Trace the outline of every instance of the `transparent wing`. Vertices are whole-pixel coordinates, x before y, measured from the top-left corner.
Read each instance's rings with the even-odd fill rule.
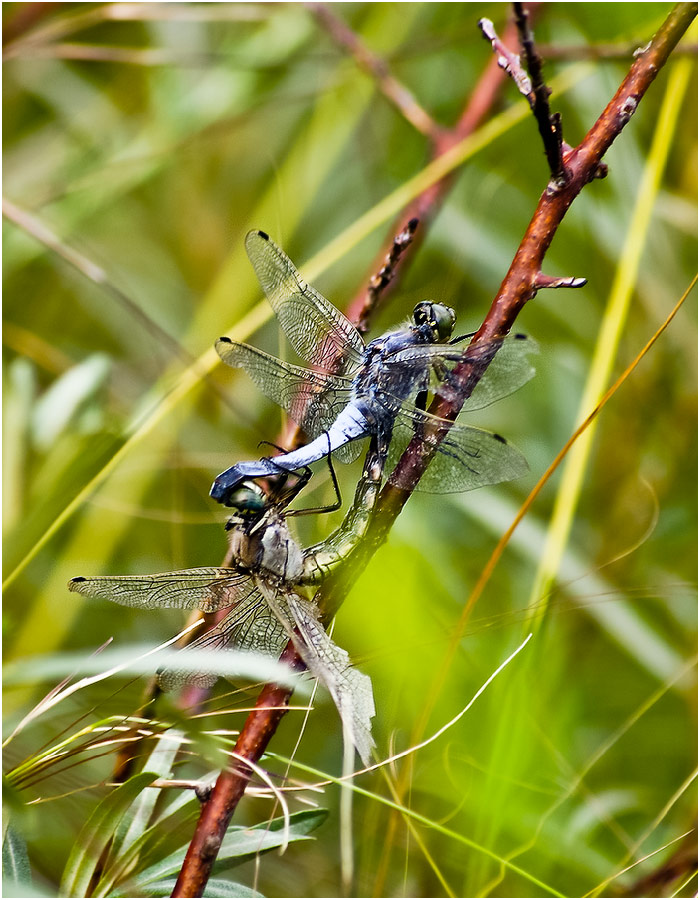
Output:
[[[458,422],[452,426],[420,481],[416,490],[437,493],[446,493],[466,491],[515,479],[526,473],[529,467],[521,452],[500,435]],[[386,471],[393,473],[396,464],[413,436],[416,426],[421,427],[429,422],[438,423],[442,421],[427,413],[404,406],[397,417],[392,434],[392,439],[386,465]],[[398,487],[407,487],[391,474],[388,479]]]
[[[462,412],[483,408],[513,393],[526,383],[536,374],[529,357],[539,352],[537,343],[526,335],[518,333],[509,335],[505,338],[482,378],[463,406]],[[402,350],[392,356],[387,364],[399,365],[424,361],[425,365],[434,367],[438,375],[444,375],[456,365],[468,345],[466,338],[464,342],[449,345],[439,344],[419,345]],[[435,391],[440,392],[439,384]]]
[[[261,285],[289,341],[302,358],[328,371],[343,374],[351,372],[361,363],[365,346],[359,333],[349,320],[327,300],[303,280],[289,258],[264,232],[253,230],[245,238],[246,250]]]
[[[337,418],[349,401],[351,381],[344,377],[322,373],[284,362],[249,345],[221,338],[216,344],[217,351],[224,362],[232,367],[245,369],[255,383],[266,396],[283,408],[312,440],[327,430]],[[359,448],[352,444],[336,450],[336,456],[344,462],[352,462],[359,454]]]
[[[220,339],[216,344],[217,353],[226,364],[235,368],[243,368],[264,394],[284,409],[297,424],[312,438],[326,430],[346,405],[349,399],[350,381],[344,378],[315,371],[287,363],[246,344]]]
[[[233,605],[248,596],[254,585],[249,575],[230,568],[195,568],[159,574],[138,576],[108,576],[89,578],[74,577],[68,584],[69,590],[89,597],[108,600],[126,606],[142,608],[169,608],[198,609],[204,612],[211,612]]]
[[[286,630],[273,613],[252,579],[248,579],[248,592],[225,617],[220,623],[189,645],[189,650],[201,649],[215,651],[237,650],[255,652],[267,655],[279,655],[288,638]],[[186,684],[192,684],[201,688],[211,688],[219,676],[214,672],[194,672],[185,670],[167,669],[159,672],[159,683],[162,689],[168,691],[180,688]]]
[[[375,713],[371,679],[352,666],[348,653],[333,642],[319,621],[315,606],[288,589],[284,593],[271,591],[261,586],[269,603],[280,619],[287,619],[287,629],[294,640],[293,626],[295,625],[304,641],[295,640],[295,644],[310,673],[324,685],[331,695],[340,715],[343,727],[358,751],[365,765],[371,764],[371,749],[375,746],[371,731],[371,720]]]

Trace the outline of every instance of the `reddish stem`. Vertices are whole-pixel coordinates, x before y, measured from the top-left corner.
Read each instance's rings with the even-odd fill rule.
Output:
[[[578,147],[567,156],[566,163],[570,176],[567,184],[557,190],[550,185],[543,193],[510,267],[482,324],[472,341],[463,361],[454,370],[450,383],[452,390],[437,397],[430,410],[435,416],[453,421],[491,361],[483,349],[491,345],[494,355],[500,341],[508,334],[525,303],[535,295],[544,257],[565,214],[578,194],[597,174],[603,156],[634,113],[642,97],[697,14],[697,3],[683,3],[676,5],[644,52],[639,55],[614,96]],[[388,530],[410,495],[410,491],[387,484],[379,498],[377,514],[372,525],[369,543],[375,548],[385,539]],[[396,472],[400,483],[415,485],[447,431],[441,429],[433,434],[435,441],[426,453],[426,443],[417,437],[412,440],[399,463]]]
[[[202,896],[219,849],[238,802],[243,795],[251,776],[251,769],[235,761],[232,766],[221,772],[207,802],[203,804],[198,822],[172,895],[174,897],[198,897]],[[244,757],[254,763],[258,762],[275,732],[280,721],[285,714],[292,691],[288,688],[268,683],[259,696],[255,707],[249,714],[234,748],[237,757]],[[296,672],[304,671],[304,665],[290,641],[279,659],[286,664]]]

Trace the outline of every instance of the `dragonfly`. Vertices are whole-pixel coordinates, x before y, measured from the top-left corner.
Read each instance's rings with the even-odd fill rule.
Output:
[[[217,501],[228,506],[239,484],[248,479],[265,476],[283,469],[292,471],[321,459],[330,449],[345,463],[359,455],[357,440],[374,434],[382,464],[397,460],[416,431],[430,425],[448,424],[425,410],[429,388],[438,393],[449,381],[450,365],[460,360],[468,335],[452,338],[456,313],[444,304],[425,300],[416,305],[409,323],[366,344],[357,329],[336,307],[302,279],[292,262],[264,231],[252,230],[245,238],[246,251],[259,281],[292,347],[312,368],[291,364],[249,345],[223,336],[215,343],[218,354],[227,365],[245,370],[264,394],[284,409],[312,440],[303,447],[276,457],[238,463],[217,476],[209,493]],[[516,478],[528,471],[524,456],[502,436],[458,421],[452,425],[418,486],[424,491],[447,492],[467,490]],[[498,348],[491,345],[474,352],[494,357],[462,411],[481,409],[518,389],[535,374],[528,357],[538,349],[535,342],[524,334],[512,334],[503,339]]]
[[[311,477],[308,469],[297,475],[281,470],[270,480],[267,493],[255,482],[243,482],[230,499],[234,512],[228,522],[232,560],[232,567],[202,567],[149,575],[74,577],[68,584],[69,590],[91,597],[143,609],[169,608],[198,609],[206,614],[229,607],[229,611],[219,623],[191,644],[189,649],[236,650],[278,656],[290,638],[312,676],[325,685],[338,708],[342,721],[366,766],[369,762],[373,743],[370,720],[375,714],[371,680],[352,666],[348,654],[329,638],[320,620],[316,604],[303,595],[303,589],[316,586],[350,554],[364,535],[381,481],[381,470],[373,453],[369,453],[353,504],[340,527],[325,541],[303,550],[290,533],[288,517],[322,510],[288,510],[288,506]],[[173,670],[159,672],[159,684],[166,692],[188,683],[210,688],[218,678],[217,673]]]

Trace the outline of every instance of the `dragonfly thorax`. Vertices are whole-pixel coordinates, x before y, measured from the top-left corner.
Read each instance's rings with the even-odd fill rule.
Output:
[[[237,516],[231,518],[228,525],[231,556],[238,567],[253,574],[262,572],[287,581],[297,580],[301,575],[303,568],[303,556],[300,548],[290,532],[283,514],[280,510],[268,508],[265,513],[256,520],[252,519],[244,520]]]

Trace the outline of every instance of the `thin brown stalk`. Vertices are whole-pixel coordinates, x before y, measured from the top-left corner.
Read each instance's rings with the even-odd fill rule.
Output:
[[[533,101],[531,107],[539,129],[553,181],[558,184],[565,181],[566,175],[562,155],[562,138],[560,117],[558,113],[552,114],[550,110],[549,99],[551,92],[544,80],[542,70],[542,60],[535,46],[534,38],[530,28],[527,11],[522,3],[516,2],[514,8],[516,25],[526,61],[528,71],[532,80]]]
[[[316,17],[322,27],[337,45],[351,54],[358,66],[369,74],[375,81],[379,90],[421,134],[434,140],[438,137],[442,129],[420,105],[410,90],[393,76],[385,60],[370,51],[355,32],[350,28],[324,3],[311,2],[306,4]]]
[[[201,53],[179,53],[164,49],[156,48],[124,47],[94,44],[65,42],[63,43],[53,43],[31,47],[27,52],[27,56],[33,59],[62,59],[149,67],[172,66],[198,68],[211,65],[215,63],[227,61],[229,57],[225,54]]]
[[[542,56],[551,61],[593,60],[598,61],[630,61],[636,56],[640,49],[637,43],[597,43],[593,44],[570,45],[540,44],[539,48]],[[698,53],[698,42],[683,41],[674,50],[674,56],[685,55],[696,57]]]
[[[3,60],[32,55],[40,48],[46,48],[60,40],[108,21],[156,21],[179,22],[258,21],[262,17],[257,5],[244,3],[176,4],[115,2],[102,4],[55,16],[52,3],[31,3],[22,11],[3,24]],[[44,25],[40,22],[45,18],[49,19]]]
[[[152,334],[186,365],[190,366],[195,362],[193,357],[182,347],[180,343],[143,311],[141,307],[112,281],[105,269],[63,240],[43,221],[29,211],[19,206],[8,198],[2,197],[2,214],[5,218],[63,260],[81,275],[96,285],[118,303],[125,308],[132,317],[141,323],[146,332]],[[200,376],[215,390],[225,395],[203,371]]]
[[[363,335],[369,331],[371,316],[380,299],[383,292],[395,277],[402,255],[412,242],[420,221],[416,218],[411,218],[405,227],[395,238],[382,266],[377,273],[370,278],[367,289],[365,303],[360,311],[356,328]]]

